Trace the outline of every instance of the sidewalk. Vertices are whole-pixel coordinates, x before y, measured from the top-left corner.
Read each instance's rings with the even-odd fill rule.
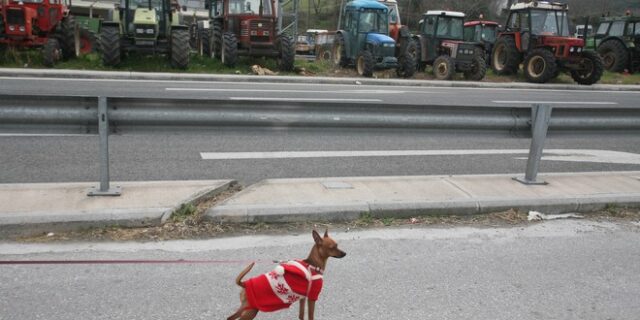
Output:
[[[233,180],[213,180],[211,181],[165,181],[143,182],[112,182],[111,186],[121,186],[123,195],[117,197],[105,196],[87,197],[88,188],[97,187],[98,183],[50,183],[28,184],[0,184],[0,236],[22,233],[33,233],[70,230],[89,227],[124,226],[130,227],[159,225],[168,219],[172,212],[184,203],[195,203],[217,194],[227,189]]]
[[[610,206],[640,206],[640,171],[624,172],[564,173],[540,174],[537,179],[547,181],[547,185],[524,185],[512,179],[517,174],[437,176],[361,177],[331,178],[280,179],[266,180],[250,186],[207,211],[205,216],[210,220],[223,223],[246,222],[341,221],[358,219],[364,215],[375,217],[407,217],[428,214],[472,214],[507,210],[511,208],[522,210],[536,210],[544,213],[583,212],[597,210]],[[208,181],[172,181],[111,183],[122,187],[122,195],[118,197],[90,197],[85,194],[96,183],[0,184],[0,236],[22,233],[51,232],[89,227],[126,226],[148,226],[161,224],[183,203],[200,201],[228,189],[233,180],[212,180]]]
[[[516,174],[495,175],[380,177],[293,179],[266,180],[244,190],[215,207],[207,211],[208,219],[221,222],[282,222],[311,220],[322,221],[354,220],[364,215],[375,217],[407,217],[425,214],[470,214],[503,211],[512,208],[523,210],[536,210],[544,213],[583,212],[598,210],[610,205],[623,206],[640,206],[640,172],[585,173],[556,173],[539,175],[538,180],[547,181],[547,185],[524,185],[512,179]]]

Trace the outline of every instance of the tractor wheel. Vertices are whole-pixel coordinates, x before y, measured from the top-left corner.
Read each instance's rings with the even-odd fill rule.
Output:
[[[623,72],[627,67],[629,63],[629,55],[627,50],[625,46],[620,42],[616,40],[610,40],[603,43],[599,46],[597,50],[602,58],[604,64],[604,68],[609,71],[616,72]]]
[[[98,40],[95,34],[88,30],[84,29],[80,29],[79,33],[80,55],[84,55],[95,52],[98,52]]]
[[[471,70],[466,71],[463,73],[465,80],[477,81],[481,81],[485,77],[487,69],[486,61],[483,57],[483,52],[474,56],[472,60],[472,66]]]
[[[221,60],[223,64],[228,67],[232,67],[235,66],[238,57],[237,46],[237,39],[234,33],[229,32],[225,32],[223,37],[222,46],[223,44]]]
[[[415,58],[416,66],[416,71],[419,71],[424,72],[426,68],[426,63],[420,60],[422,59],[421,50],[422,50],[420,41],[418,40],[414,40],[414,42],[416,46]]]
[[[223,37],[222,27],[222,22],[218,20],[215,20],[212,27],[211,36],[211,57],[219,59],[222,59]]]
[[[116,26],[102,26],[100,34],[100,45],[102,52],[102,61],[105,66],[116,66],[120,63],[121,59],[121,48],[119,28]]]
[[[520,54],[517,49],[514,38],[503,36],[498,39],[495,44],[492,55],[492,68],[497,75],[507,75],[517,73],[521,58]]]
[[[203,29],[205,30],[201,30],[200,38],[201,36],[200,42],[202,46],[202,54],[203,56],[211,58],[212,56],[212,47],[213,43],[212,38],[212,30],[210,29]]]
[[[581,69],[571,71],[571,76],[577,83],[585,85],[590,85],[598,82],[603,74],[604,68],[603,62],[601,57],[597,53],[593,51],[584,51],[580,60],[579,65]]]
[[[332,48],[333,54],[333,59],[334,65],[339,66],[343,68],[347,67],[349,64],[349,60],[347,56],[345,44],[343,36],[341,34],[337,34],[335,38],[333,49]]]
[[[325,61],[331,61],[332,55],[331,51],[321,47],[316,55],[316,60]]]
[[[170,58],[172,67],[181,69],[185,69],[188,67],[189,63],[190,48],[189,41],[189,30],[181,29],[171,29],[171,45],[170,47],[171,51]]]
[[[279,70],[283,71],[290,72],[294,70],[295,46],[292,38],[285,34],[281,34],[276,42],[279,46],[279,50],[278,65]]]
[[[441,80],[452,80],[455,73],[455,65],[452,59],[447,55],[441,55],[434,60],[433,67],[433,72],[436,79]]]
[[[411,39],[410,38],[406,39],[408,42],[406,46],[404,46],[405,50],[399,55],[398,60],[399,66],[396,70],[397,75],[400,77],[408,78],[412,77],[415,73],[416,69],[416,63],[415,59],[416,53],[416,43]]]
[[[76,33],[78,27],[73,16],[67,16],[62,20],[61,25],[59,32],[61,37],[60,39],[60,43],[62,50],[63,55],[63,59],[67,60],[68,59],[77,57],[76,50]]]
[[[59,40],[53,37],[49,37],[46,42],[43,49],[43,61],[44,65],[48,67],[52,67],[58,62],[62,59],[63,55],[61,47]]]
[[[524,73],[525,77],[529,82],[536,83],[545,83],[552,79],[557,69],[556,61],[553,53],[546,49],[540,48],[531,51],[524,60]]]
[[[360,76],[369,77],[373,77],[374,64],[375,64],[373,56],[371,52],[367,50],[363,50],[357,58],[356,65],[357,72]]]

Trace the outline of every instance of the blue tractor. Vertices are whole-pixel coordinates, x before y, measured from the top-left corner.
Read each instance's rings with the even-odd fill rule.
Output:
[[[415,70],[415,60],[411,54],[399,60],[395,55],[396,43],[389,35],[388,7],[383,4],[373,0],[357,0],[346,3],[340,15],[338,29],[336,33],[333,50],[334,63],[341,67],[355,66],[359,75],[371,78],[374,70],[393,69],[398,69],[398,73],[406,77],[412,77]]]

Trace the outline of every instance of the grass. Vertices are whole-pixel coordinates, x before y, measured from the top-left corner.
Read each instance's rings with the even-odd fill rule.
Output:
[[[117,67],[103,67],[99,54],[93,53],[56,64],[55,69],[97,70],[108,71],[126,71],[149,72],[227,74],[252,74],[251,65],[257,65],[277,72],[278,68],[275,59],[263,58],[240,57],[235,67],[231,68],[224,65],[218,60],[193,54],[188,68],[184,70],[172,68],[166,55],[149,55],[132,53],[123,58],[121,64]],[[336,69],[330,61],[318,61],[296,60],[295,64],[296,68],[295,72],[279,72],[280,75],[288,75],[303,74],[309,76],[357,76],[353,68],[343,69]],[[21,68],[45,68],[40,50],[35,49],[27,50],[8,49],[0,54],[0,67]],[[599,84],[625,85],[640,85],[640,73],[628,74],[605,72]],[[511,76],[498,76],[489,69],[483,82],[526,82],[522,72]],[[550,83],[570,84],[575,83],[568,74],[560,74],[557,79],[553,79]],[[426,72],[417,72],[414,79],[434,79],[430,67],[427,67]],[[382,76],[395,77],[395,72],[382,72]],[[455,76],[454,80],[464,80],[461,73]]]

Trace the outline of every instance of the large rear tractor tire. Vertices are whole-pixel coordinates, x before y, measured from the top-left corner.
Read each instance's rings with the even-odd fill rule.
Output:
[[[76,46],[76,36],[78,32],[78,26],[73,16],[66,16],[61,22],[59,31],[60,37],[60,44],[62,51],[63,56],[61,57],[65,60],[77,57]]]
[[[517,73],[521,59],[521,55],[518,51],[516,46],[515,41],[512,37],[504,36],[498,39],[495,44],[493,49],[491,62],[492,68],[497,75],[507,75]]]
[[[281,34],[278,38],[277,42],[279,46],[279,55],[277,60],[278,67],[280,71],[290,72],[294,70],[295,50],[295,46],[292,38],[285,34]]]
[[[416,53],[416,43],[410,38],[406,38],[404,39],[409,42],[404,46],[404,52],[401,52],[398,58],[399,67],[396,70],[396,72],[399,77],[408,78],[412,77],[415,73],[417,67],[415,59]]]
[[[223,46],[222,51],[222,55],[221,59],[223,64],[228,67],[234,67],[237,61],[238,56],[237,45],[237,39],[234,33],[228,32],[224,32],[222,44]]]
[[[46,40],[43,50],[43,61],[44,65],[48,67],[52,67],[63,58],[63,53],[60,42],[57,38],[51,37]]]
[[[419,71],[424,72],[427,64],[422,61],[421,62],[422,56],[421,50],[422,50],[421,44],[419,40],[413,40],[416,45],[415,59],[416,65],[416,71]]]
[[[582,53],[582,57],[579,63],[580,69],[571,71],[571,75],[574,80],[578,83],[584,85],[591,85],[598,82],[602,76],[604,69],[602,58],[594,51],[585,51]]]
[[[223,41],[222,22],[216,19],[213,23],[211,34],[211,57],[217,59],[222,59]]]
[[[610,40],[606,41],[599,46],[597,50],[601,57],[603,61],[603,65],[606,70],[613,72],[624,72],[627,68],[629,64],[629,54],[625,46],[620,42],[616,40]]]
[[[433,67],[433,73],[437,80],[452,80],[455,73],[455,65],[452,59],[447,55],[441,55],[434,60]]]
[[[349,60],[347,56],[346,51],[345,42],[343,36],[340,34],[336,34],[333,49],[333,59],[334,65],[339,66],[343,68],[347,67],[349,64]]]
[[[190,38],[189,29],[171,29],[171,52],[170,56],[171,62],[172,67],[182,69],[186,69],[189,64],[189,59],[191,47],[189,42]]]
[[[373,56],[371,52],[367,50],[363,50],[357,58],[356,63],[356,67],[357,73],[361,76],[368,77],[372,77],[374,69],[375,64]]]
[[[100,33],[100,45],[102,52],[102,61],[105,66],[117,66],[121,61],[121,48],[119,28],[116,26],[102,26]]]
[[[212,33],[212,29],[202,29],[201,32],[200,37],[201,37],[200,41],[202,48],[202,55],[211,59],[213,50],[212,46],[213,44],[212,38],[213,34]]]
[[[463,73],[465,80],[476,81],[481,81],[485,77],[487,69],[486,61],[483,57],[483,51],[473,57],[471,70],[466,71]]]
[[[556,73],[557,67],[556,61],[553,53],[546,49],[540,48],[531,51],[524,60],[524,75],[528,82],[537,83],[545,83],[552,79]]]

